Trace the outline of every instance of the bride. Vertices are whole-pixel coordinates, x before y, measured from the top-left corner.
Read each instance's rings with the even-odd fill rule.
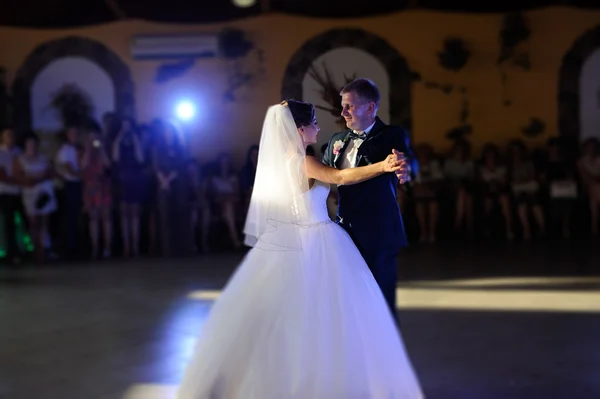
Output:
[[[419,382],[413,370],[399,333],[380,290],[354,243],[344,230],[329,219],[326,204],[330,184],[355,184],[380,175],[397,171],[402,167],[393,153],[384,161],[363,167],[340,170],[327,167],[305,153],[306,146],[315,142],[319,131],[313,105],[293,100],[269,107],[263,126],[255,183],[244,231],[247,245],[252,247],[211,310],[177,394],[179,399],[423,399]]]

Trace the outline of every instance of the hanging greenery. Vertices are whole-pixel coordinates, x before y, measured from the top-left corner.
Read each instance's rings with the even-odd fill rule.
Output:
[[[536,137],[544,133],[546,125],[543,121],[537,118],[531,118],[529,124],[522,128],[522,133],[525,137],[530,138]]]
[[[466,136],[470,135],[472,131],[472,127],[469,123],[470,111],[470,104],[468,100],[467,91],[465,87],[461,87],[457,90],[462,94],[462,104],[460,113],[459,124],[446,132],[445,137],[452,141],[468,141]]]
[[[453,141],[462,140],[466,140],[465,136],[469,135],[473,129],[468,122],[470,117],[470,104],[468,96],[468,91],[465,86],[451,84],[428,80],[424,80],[420,73],[416,71],[410,71],[410,80],[415,83],[422,83],[426,89],[438,90],[447,95],[454,93],[460,95],[462,105],[458,119],[458,125],[445,132],[445,137]],[[463,40],[458,38],[447,38],[444,42],[442,50],[437,53],[438,61],[441,67],[447,70],[456,72],[464,68],[470,59],[471,53],[467,48]]]
[[[500,65],[508,61],[512,61],[514,65],[516,65],[526,70],[531,68],[528,52],[519,52],[518,48],[521,43],[526,43],[531,35],[531,31],[528,26],[525,18],[522,13],[512,13],[504,16],[503,21],[502,28],[500,32],[500,53],[497,62]]]
[[[419,72],[410,70],[412,71],[409,72],[409,78],[412,83],[420,82],[423,80],[421,75]]]
[[[91,99],[88,94],[75,84],[65,84],[56,92],[52,96],[50,106],[58,111],[64,127],[73,126],[78,127],[82,127],[86,126],[92,118],[94,109]]]
[[[325,111],[329,113],[336,118],[336,122],[340,127],[345,128],[346,124],[345,120],[341,115],[342,109],[340,92],[341,88],[355,79],[356,79],[356,73],[350,76],[344,75],[344,80],[341,85],[338,85],[334,79],[330,70],[324,61],[321,68],[323,72],[321,72],[311,65],[308,72],[310,77],[311,77],[316,81],[319,86],[319,94],[321,98],[328,106],[315,105],[315,107]]]
[[[447,38],[444,43],[443,50],[437,53],[439,63],[444,69],[457,72],[466,65],[471,55],[470,51],[467,49],[463,40],[456,38]]]
[[[445,136],[448,140],[456,142],[463,141],[468,141],[467,136],[471,134],[472,130],[472,126],[468,124],[455,127],[446,132]]]
[[[237,29],[224,29],[219,36],[219,49],[221,56],[228,62],[228,86],[224,94],[225,101],[236,101],[236,92],[241,88],[254,82],[265,73],[264,61],[265,61],[264,51],[257,47],[247,37],[244,31]]]
[[[415,71],[410,71],[410,80],[415,83],[422,83],[424,87],[429,89],[438,90],[445,94],[458,93],[461,97],[461,110],[458,119],[458,125],[452,128],[446,132],[445,137],[453,141],[466,140],[466,136],[472,132],[472,126],[468,123],[470,116],[470,104],[468,96],[468,89],[464,86],[458,86],[450,84],[424,80],[419,72]]]
[[[237,29],[229,28],[231,29],[224,29],[219,35],[218,41],[220,54],[227,59],[237,59],[245,57],[254,47],[254,45],[246,36],[244,31]]]
[[[507,73],[502,67],[509,63],[523,70],[528,71],[531,69],[531,65],[528,45],[528,41],[531,35],[531,31],[525,18],[522,13],[511,13],[504,16],[499,36],[500,38],[500,51],[497,63],[500,68],[503,91],[503,103],[506,107],[513,104],[508,98],[506,91]]]

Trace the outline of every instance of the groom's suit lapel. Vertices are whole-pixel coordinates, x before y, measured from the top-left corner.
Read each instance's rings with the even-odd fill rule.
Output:
[[[342,142],[343,140],[343,145],[340,151],[335,156],[334,161],[333,163],[335,168],[339,168],[343,159],[344,152],[345,152],[350,142],[349,135],[352,131],[348,130],[343,137]]]
[[[376,161],[372,159],[368,159],[367,155],[369,149],[374,145],[372,141],[385,130],[386,125],[377,116],[375,124],[367,136],[364,142],[359,146],[356,162],[356,166],[361,166],[361,161],[365,160],[368,165]]]

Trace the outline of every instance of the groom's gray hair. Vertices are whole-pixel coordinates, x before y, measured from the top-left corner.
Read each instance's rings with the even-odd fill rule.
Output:
[[[341,90],[340,95],[352,92],[364,100],[374,102],[378,108],[380,101],[380,94],[379,90],[373,81],[365,78],[358,78],[346,84]]]

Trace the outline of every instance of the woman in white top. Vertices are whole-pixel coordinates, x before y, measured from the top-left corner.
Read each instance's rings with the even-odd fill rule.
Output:
[[[591,217],[590,224],[591,233],[593,237],[598,237],[598,210],[600,207],[600,143],[598,139],[594,138],[587,139],[583,146],[583,153],[578,162],[578,169],[584,186],[588,192]]]
[[[506,167],[501,163],[500,152],[497,146],[490,143],[483,148],[481,158],[481,164],[478,171],[478,178],[483,191],[484,203],[484,208],[486,219],[486,225],[489,224],[489,220],[494,204],[498,203],[500,206],[505,225],[506,234],[508,239],[512,239],[514,235],[512,227],[512,214],[510,204],[510,199],[508,189],[508,176]]]
[[[475,168],[473,160],[469,159],[470,155],[470,146],[467,141],[463,140],[456,143],[449,157],[444,164],[444,174],[450,184],[450,193],[454,197],[456,202],[455,219],[455,230],[460,231],[463,221],[466,221],[468,233],[472,234],[474,230],[473,184],[475,176]]]
[[[240,190],[238,177],[234,171],[229,154],[223,153],[218,156],[214,166],[214,172],[209,180],[209,190],[215,205],[219,208],[222,217],[227,227],[230,239],[236,249],[241,247],[241,241],[236,224],[236,211],[240,201]]]
[[[543,200],[537,173],[536,169],[530,157],[529,152],[523,142],[519,140],[514,140],[509,145],[507,149],[507,161],[509,173],[509,179],[523,233],[523,241],[529,241],[532,237],[530,219],[530,210],[533,215],[539,236],[545,236],[545,218],[544,211],[542,206]]]
[[[562,236],[566,239],[570,237],[571,216],[578,199],[578,188],[576,163],[566,155],[564,147],[563,141],[555,137],[547,141],[547,152],[548,156],[542,175],[542,180],[548,201],[548,212],[550,225],[555,226],[560,225],[562,232]]]
[[[64,142],[61,146],[56,156],[56,169],[58,174],[64,182],[64,187],[62,194],[65,206],[61,211],[64,217],[63,224],[64,233],[66,233],[67,249],[68,256],[73,257],[78,256],[79,248],[79,224],[83,203],[83,192],[81,178],[80,153],[77,147],[79,132],[78,128],[72,127],[67,127],[64,133]]]
[[[439,217],[439,199],[440,185],[443,179],[443,172],[440,163],[434,156],[433,148],[427,144],[422,144],[417,147],[416,152],[420,166],[418,171],[412,184],[414,197],[416,205],[416,212],[419,225],[420,235],[420,243],[428,242],[432,243],[436,241],[436,236],[437,224]]]
[[[44,258],[44,239],[48,233],[48,216],[57,209],[53,179],[54,175],[53,165],[45,155],[39,153],[39,138],[33,133],[28,133],[24,139],[24,152],[16,158],[13,168],[15,174],[22,187],[23,202],[29,222],[30,235],[33,242],[36,260],[41,263]]]

